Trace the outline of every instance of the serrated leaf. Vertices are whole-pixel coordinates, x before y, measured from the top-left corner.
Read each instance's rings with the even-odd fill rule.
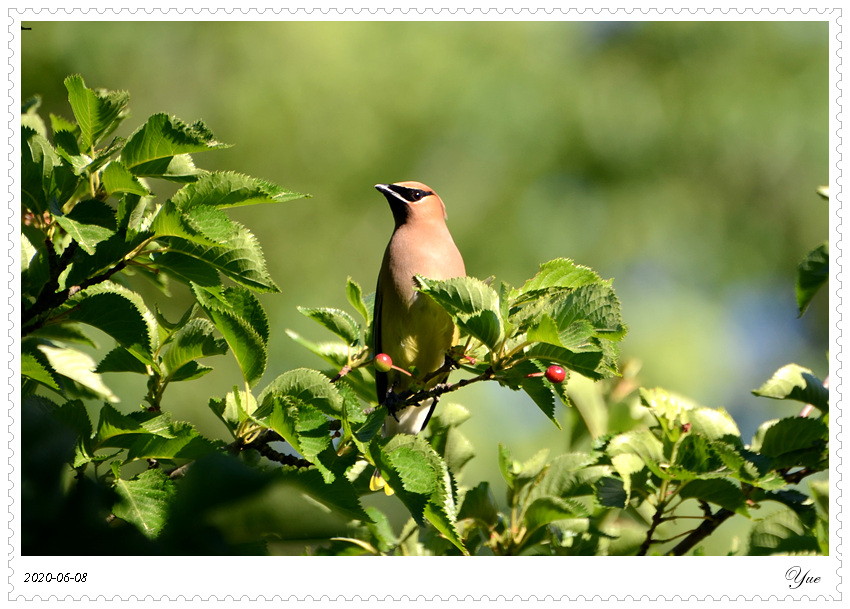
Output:
[[[217,141],[201,120],[189,126],[178,118],[162,113],[151,115],[148,121],[129,137],[121,154],[121,161],[134,175],[166,178],[185,177],[196,178],[199,173],[184,155],[192,153],[229,147]],[[171,166],[175,161],[181,162],[181,167]]]
[[[290,443],[303,457],[314,464],[321,473],[326,483],[331,484],[335,479],[335,475],[330,468],[330,460],[320,458],[332,445],[327,417],[318,410],[306,403],[288,400],[286,394],[271,393],[269,399],[272,404],[272,411],[266,420],[270,428],[274,430]],[[262,404],[267,407],[268,402],[264,400]]]
[[[594,489],[595,497],[598,504],[602,507],[624,509],[628,504],[629,495],[625,489],[624,480],[610,476],[604,476],[595,482]]]
[[[274,475],[287,482],[295,485],[307,496],[349,519],[354,519],[366,522],[372,522],[371,517],[363,508],[353,485],[342,475],[336,476],[332,484],[327,484],[318,470],[311,468],[301,468],[283,467],[275,470]]]
[[[164,355],[162,363],[165,369],[166,376],[171,376],[187,363],[199,358],[225,354],[227,350],[226,342],[214,336],[214,326],[209,320],[197,318],[189,321],[179,330],[175,334],[173,339]]]
[[[789,399],[811,404],[826,414],[829,409],[829,391],[810,369],[794,364],[789,364],[778,370],[765,384],[752,392],[756,395],[776,399]]]
[[[46,356],[49,363],[56,373],[78,383],[109,402],[117,402],[118,398],[104,383],[99,374],[95,373],[96,364],[90,356],[74,349],[55,347],[48,345],[39,345],[38,349]]]
[[[347,279],[346,291],[347,299],[352,306],[364,319],[366,326],[369,326],[372,322],[372,311],[367,305],[363,297],[361,286],[349,276]]]
[[[288,190],[260,179],[233,172],[212,172],[201,177],[195,182],[182,189],[171,199],[178,207],[185,210],[198,206],[209,206],[217,208],[226,208],[247,205],[275,203],[281,203],[305,197],[306,195]]]
[[[326,376],[315,370],[301,368],[289,371],[279,376],[263,390],[258,398],[260,409],[257,413],[257,417],[266,416],[271,412],[271,397],[276,396],[283,399],[285,403],[293,405],[298,404],[307,404],[328,416],[335,418],[341,417],[343,400],[338,391]]]
[[[145,364],[153,364],[152,353],[158,339],[155,319],[148,309],[140,295],[114,283],[106,282],[89,287],[68,300],[69,308],[66,315],[66,319],[87,324],[97,328],[114,338],[117,342]]]
[[[106,167],[101,175],[102,184],[107,194],[112,195],[119,193],[128,193],[140,196],[148,196],[151,192],[119,161],[112,161]]]
[[[257,402],[252,394],[246,394],[243,390],[237,393],[229,392],[224,399],[218,400],[211,398],[209,401],[208,406],[225,425],[231,433],[234,433],[242,422],[248,418],[249,414],[257,411]]]
[[[488,526],[494,526],[498,521],[498,508],[488,482],[484,481],[465,493],[462,504],[458,514],[458,520],[469,519],[474,519]]]
[[[432,280],[417,275],[418,290],[428,295],[447,311],[461,329],[493,349],[504,335],[503,325],[500,315],[499,295],[483,281],[470,277],[462,277],[445,280]]]
[[[602,282],[599,275],[590,268],[576,264],[570,259],[559,258],[541,264],[538,273],[521,287],[510,292],[510,300],[516,300],[522,296],[554,288],[575,288],[585,285]]]
[[[761,556],[785,554],[815,553],[819,551],[817,540],[813,535],[807,533],[798,515],[789,509],[783,509],[767,517],[756,522],[750,534],[748,554],[752,556]]]
[[[529,533],[533,532],[537,529],[554,521],[568,519],[588,515],[586,510],[580,503],[557,497],[547,496],[534,499],[526,509],[524,516],[524,523]]]
[[[203,260],[185,255],[177,252],[165,252],[154,259],[151,265],[187,285],[196,284],[211,291],[220,291],[222,285],[218,270],[212,265]]]
[[[555,415],[555,395],[548,380],[541,377],[523,378],[520,386],[541,410],[555,425],[558,429],[562,428]]]
[[[315,321],[346,341],[347,344],[353,346],[359,342],[360,334],[360,329],[356,322],[349,314],[342,310],[333,308],[311,308],[298,306],[297,309],[301,314]]]
[[[104,202],[92,200],[86,200],[77,204],[71,212],[64,216],[55,216],[56,221],[79,245],[85,251],[90,254],[94,254],[97,244],[110,238],[115,234],[116,222],[113,210]]]
[[[693,480],[683,484],[678,495],[683,499],[693,498],[711,503],[734,512],[740,511],[745,512],[742,489],[727,479],[720,478],[712,479]]]
[[[829,280],[829,262],[828,243],[827,241],[810,252],[798,266],[796,281],[796,296],[800,316],[803,315],[817,292]]]
[[[263,375],[267,361],[266,341],[268,334],[268,321],[257,300],[246,297],[247,292],[239,288],[228,288],[224,295],[229,306],[225,308],[222,304],[209,298],[198,285],[192,284],[192,290],[201,306],[221,333],[236,358],[246,382],[250,385],[255,384]]]
[[[116,129],[119,124],[128,114],[129,93],[122,91],[91,90],[87,88],[81,76],[73,75],[65,78],[65,85],[69,95],[68,99],[80,129],[81,138],[86,151],[90,151],[107,135]]]
[[[816,448],[825,444],[829,437],[829,429],[826,423],[819,419],[803,417],[791,417],[779,420],[772,424],[765,430],[759,451],[763,455],[774,458],[798,451]]]
[[[169,250],[200,259],[212,266],[235,282],[258,292],[278,292],[279,290],[268,273],[262,251],[254,235],[243,226],[234,222],[235,233],[225,246],[206,246],[179,238],[171,237],[167,238]]]
[[[115,482],[115,489],[120,499],[112,509],[115,516],[133,524],[148,538],[156,538],[161,532],[167,521],[167,515],[176,496],[176,489],[173,483],[164,472],[158,469],[149,469],[130,480],[126,481],[117,476]]]
[[[37,215],[49,210],[51,205],[62,205],[75,192],[80,181],[70,166],[63,164],[62,160],[45,137],[27,127],[22,127],[21,132],[22,141],[21,150],[21,199],[24,206]]]
[[[21,352],[21,374],[31,379],[47,386],[57,391],[61,391],[52,375],[42,363],[31,353]]]
[[[212,441],[200,435],[193,426],[187,423],[179,422],[173,424],[169,429],[169,434],[174,437],[165,437],[161,435],[146,434],[141,436],[129,446],[127,458],[127,462],[140,459],[156,459],[161,460],[184,459],[195,460],[205,455],[214,453],[224,444],[219,441]]]
[[[575,352],[546,343],[536,343],[524,351],[523,356],[549,363],[557,363],[568,369],[576,372],[594,380],[597,380],[614,375],[605,365],[604,355],[602,351],[593,351]]]
[[[623,489],[626,495],[625,503],[628,503],[631,498],[632,480],[632,476],[640,472],[646,465],[643,458],[634,453],[628,452],[622,452],[611,457],[612,466],[619,475],[622,481]]]
[[[127,447],[130,442],[124,436],[145,435],[153,435],[173,439],[174,435],[171,431],[171,419],[168,413],[159,414],[138,412],[127,415],[121,413],[108,403],[101,408],[97,429],[92,439],[92,443],[95,449],[106,447]]]
[[[60,290],[80,285],[87,280],[112,269],[128,255],[153,237],[150,233],[140,232],[125,236],[119,233],[96,244],[93,256],[79,249],[74,255],[70,268],[66,274],[60,275]]]
[[[124,348],[119,346],[108,352],[98,364],[95,372],[99,373],[112,372],[131,372],[144,375],[148,374],[146,365]]]

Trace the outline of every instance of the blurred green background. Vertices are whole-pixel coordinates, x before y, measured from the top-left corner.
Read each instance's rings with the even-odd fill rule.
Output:
[[[287,369],[323,364],[284,335],[286,327],[319,341],[331,336],[297,313],[295,305],[347,307],[343,286],[350,275],[371,292],[393,221],[384,198],[372,189],[375,183],[417,179],[433,187],[448,205],[449,225],[471,275],[521,284],[547,259],[567,256],[613,279],[630,332],[623,344],[623,356],[641,361],[639,380],[645,386],[660,385],[708,406],[728,408],[747,439],[763,420],[796,413],[797,408],[749,394],[781,366],[794,360],[825,377],[829,316],[826,293],[819,294],[805,317],[798,320],[793,288],[796,264],[828,234],[828,207],[814,192],[828,181],[828,24],[824,22],[587,23],[291,22],[29,22],[22,36],[22,97],[42,95],[42,112],[71,116],[62,79],[79,72],[89,86],[130,91],[132,116],[118,134],[126,136],[154,112],[166,111],[190,122],[201,118],[230,149],[194,157],[201,168],[237,170],[313,196],[295,203],[233,210],[231,214],[258,236],[281,293],[261,297],[272,326],[270,362],[260,388]],[[479,452],[464,474],[465,485],[497,480],[496,445],[501,441],[523,460],[545,445],[555,454],[570,449],[568,435],[556,430],[525,395],[481,384],[454,395],[473,415],[463,428]],[[208,435],[224,437],[225,429],[206,407],[209,395],[224,395],[240,378],[229,357],[209,361],[217,370],[202,380],[170,387],[164,406]],[[120,375],[106,375],[126,411],[139,406],[144,385],[116,385]],[[183,288],[174,284],[172,301],[153,291],[144,292],[173,318],[186,307]]]

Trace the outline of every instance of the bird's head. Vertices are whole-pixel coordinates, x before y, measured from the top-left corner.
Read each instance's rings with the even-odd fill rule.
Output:
[[[405,181],[392,184],[378,184],[374,187],[385,196],[389,202],[397,227],[411,220],[445,221],[446,217],[445,205],[439,196],[429,187],[419,182],[411,181]]]

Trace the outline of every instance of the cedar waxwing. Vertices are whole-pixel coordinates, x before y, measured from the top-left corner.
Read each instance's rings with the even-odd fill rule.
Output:
[[[375,186],[388,200],[395,222],[395,227],[385,252],[378,279],[374,305],[374,354],[387,353],[396,367],[407,370],[414,366],[421,377],[443,366],[446,354],[457,338],[458,332],[449,315],[429,297],[414,290],[416,274],[439,280],[465,276],[464,262],[447,228],[445,206],[439,196],[427,186],[418,182],[401,182],[393,184],[379,184]],[[382,433],[386,437],[402,433],[417,434],[425,427],[436,405],[436,399],[426,399],[417,406],[408,406],[386,416]],[[383,404],[389,392],[400,393],[409,387],[412,378],[393,370],[386,373],[376,372],[376,384],[379,403]],[[388,495],[392,492],[376,471],[370,483],[372,491],[384,487]],[[432,378],[427,384],[428,388],[445,381],[445,376]]]

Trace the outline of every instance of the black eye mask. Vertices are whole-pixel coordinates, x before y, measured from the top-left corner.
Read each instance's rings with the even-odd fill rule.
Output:
[[[389,188],[407,202],[416,202],[427,196],[434,194],[434,192],[417,189],[409,188],[397,185],[390,185]]]

